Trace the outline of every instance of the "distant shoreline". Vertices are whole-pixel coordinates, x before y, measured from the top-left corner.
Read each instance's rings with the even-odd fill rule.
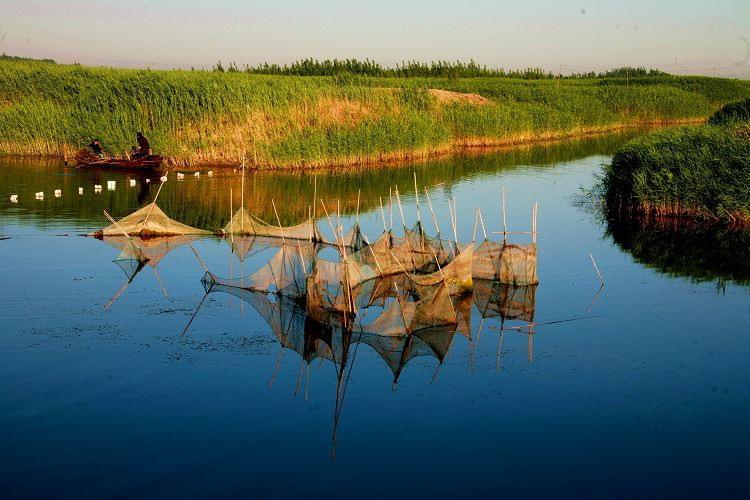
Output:
[[[198,166],[237,166],[244,160],[249,169],[286,170],[359,167],[417,161],[456,154],[466,154],[583,137],[641,127],[701,123],[724,103],[750,96],[750,82],[702,77],[645,76],[638,78],[593,78],[524,80],[515,78],[340,77],[275,76],[228,72],[152,71],[69,66],[20,61],[0,61],[0,154],[10,156],[71,158],[93,138],[99,138],[107,154],[122,155],[135,144],[135,131],[142,130],[149,139],[153,150],[167,159],[167,168]]]

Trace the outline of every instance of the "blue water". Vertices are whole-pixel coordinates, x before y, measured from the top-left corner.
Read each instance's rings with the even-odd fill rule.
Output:
[[[363,344],[356,351],[333,447],[332,437],[337,375],[331,362],[315,360],[308,371],[298,354],[285,349],[274,377],[280,347],[267,324],[251,306],[228,294],[210,294],[185,336],[179,336],[203,295],[201,266],[187,245],[168,253],[156,271],[147,266],[110,308],[103,307],[124,283],[124,273],[111,261],[119,252],[101,241],[76,235],[108,224],[100,209],[119,210],[120,217],[142,205],[122,175],[73,172],[55,164],[2,163],[0,214],[0,262],[0,496],[130,497],[261,496],[321,497],[576,496],[744,496],[750,409],[749,288],[732,280],[697,278],[688,271],[667,272],[623,250],[606,232],[606,224],[577,203],[581,187],[590,187],[601,163],[609,157],[594,148],[579,157],[539,163],[502,162],[504,153],[461,159],[461,167],[430,177],[433,163],[413,168],[428,187],[443,231],[449,233],[447,199],[457,198],[460,240],[471,240],[474,208],[480,207],[489,233],[502,230],[499,191],[506,187],[510,230],[529,230],[531,203],[539,201],[539,276],[533,336],[522,329],[505,331],[500,346],[499,319],[486,320],[477,339],[480,316],[474,309],[472,341],[456,334],[445,362],[423,356],[410,362],[393,388],[393,374],[373,350]],[[269,250],[240,263],[223,240],[208,237],[193,244],[209,269],[222,276],[248,274],[271,257]],[[165,184],[165,204],[191,192],[204,211],[214,210],[213,192],[238,178],[231,172]],[[372,203],[358,216],[371,241],[382,231],[381,213]],[[370,181],[387,200],[389,183],[363,175],[345,177],[351,193]],[[40,182],[68,184],[61,198],[30,199]],[[94,177],[119,180],[114,192],[89,193]],[[401,186],[407,223],[417,218],[413,191]],[[284,218],[298,200],[298,191],[289,189],[289,199],[274,199]],[[607,284],[602,289],[588,255],[593,254]],[[26,193],[16,205],[6,201],[13,192]],[[338,178],[320,174],[319,189]],[[286,181],[309,184],[309,175]],[[432,227],[422,198],[422,218]],[[78,184],[87,187],[83,197],[74,192]],[[94,214],[81,217],[82,203]],[[356,215],[342,216],[346,228]]]

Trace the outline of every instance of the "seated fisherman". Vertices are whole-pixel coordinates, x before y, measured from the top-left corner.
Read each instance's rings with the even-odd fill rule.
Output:
[[[145,137],[142,132],[138,131],[137,134],[138,152],[132,156],[135,158],[142,158],[150,155],[151,153],[150,145],[148,141]]]
[[[100,142],[98,139],[94,139],[91,143],[88,144],[88,146],[94,154],[95,154],[100,157],[104,156],[103,155],[103,150],[101,146]]]

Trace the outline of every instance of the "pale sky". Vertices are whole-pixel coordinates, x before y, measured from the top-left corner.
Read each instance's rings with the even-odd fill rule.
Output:
[[[32,0],[0,0],[0,24],[6,35],[0,50],[9,54],[96,65],[163,68],[211,67],[217,61],[256,64],[262,62],[288,63],[301,58],[370,58],[388,66],[404,60],[470,60],[493,67],[515,68],[540,67],[557,72],[563,64],[563,72],[597,70],[626,65],[654,67],[674,71],[689,74],[716,74],[750,78],[750,0],[493,0],[347,0],[158,0],[80,0],[58,1]]]

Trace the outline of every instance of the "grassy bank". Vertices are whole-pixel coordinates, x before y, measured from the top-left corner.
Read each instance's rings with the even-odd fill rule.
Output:
[[[133,145],[135,131],[144,130],[154,149],[178,164],[237,163],[245,153],[251,164],[263,167],[294,167],[362,164],[423,157],[469,147],[502,145],[572,136],[647,124],[703,120],[726,101],[750,96],[750,82],[698,77],[593,78],[524,80],[515,78],[398,78],[340,75],[329,77],[280,76],[227,72],[124,70],[0,60],[0,154],[37,155],[69,155],[95,137],[101,138],[106,151],[119,155]]]
[[[657,217],[685,217],[725,222],[735,225],[750,225],[750,120],[750,98],[727,106],[713,115],[705,125],[658,131],[630,142],[614,155],[611,165],[605,167],[603,187],[608,210],[613,215],[631,212]]]

